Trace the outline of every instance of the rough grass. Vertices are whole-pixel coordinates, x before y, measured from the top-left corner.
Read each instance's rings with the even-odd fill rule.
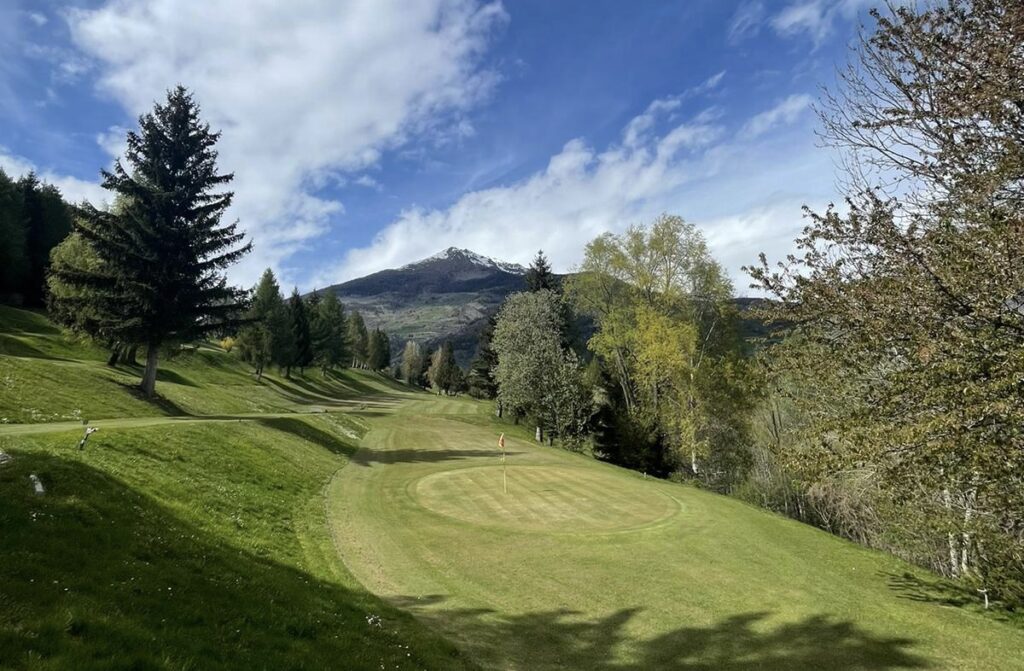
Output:
[[[63,425],[6,426],[0,436],[0,449],[14,458],[0,467],[0,669],[443,669],[472,667],[453,646],[410,617],[366,592],[344,568],[326,522],[323,491],[333,474],[346,465],[367,424],[342,413],[297,414],[279,413],[238,419],[174,418],[139,400],[116,382],[103,387],[102,351],[91,361],[80,344],[64,340],[57,332],[39,334],[40,323],[29,313],[6,311],[24,319],[3,321],[7,334],[26,324],[33,332],[17,334],[35,348],[79,358],[72,364],[42,355],[29,357],[36,389],[0,387],[0,403],[10,408],[29,398],[45,419],[65,413],[60,388],[89,389],[94,407],[138,417],[104,421],[83,452],[76,449],[81,430],[53,431]],[[241,366],[222,353],[212,352],[170,369],[189,380],[159,383],[207,389],[216,398],[205,407],[231,407],[259,389]],[[351,373],[334,380],[299,379],[266,388],[266,397],[276,407],[308,411],[307,396],[380,394],[389,384],[367,374]],[[37,474],[47,493],[34,495],[29,476]]]
[[[952,608],[932,576],[897,560],[726,497],[652,479],[559,450],[533,445],[523,429],[496,425],[470,400],[433,399],[408,403],[390,417],[374,411],[363,447],[330,485],[330,514],[346,564],[362,583],[446,634],[485,667],[524,669],[632,669],[1023,669],[1024,631],[980,611],[980,607]],[[507,434],[509,494],[503,494],[497,438],[499,430]],[[667,512],[655,502],[669,500],[675,505]]]
[[[349,371],[334,373],[325,378],[317,370],[295,371],[290,380],[272,371],[258,383],[249,368],[238,361],[237,357],[211,345],[187,349],[161,360],[157,384],[158,399],[146,400],[136,390],[143,369],[137,366],[106,367],[106,352],[90,343],[67,337],[37,313],[0,306],[0,424],[90,420],[108,418],[226,414],[279,413],[344,407],[347,398],[365,402],[399,390],[399,386],[380,377]]]

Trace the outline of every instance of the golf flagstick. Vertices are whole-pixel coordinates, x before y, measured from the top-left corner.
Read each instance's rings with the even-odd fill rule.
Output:
[[[507,477],[506,464],[505,445],[504,434],[499,435],[498,444],[502,452],[501,459],[503,474],[503,490],[506,495],[508,493],[507,486]]]

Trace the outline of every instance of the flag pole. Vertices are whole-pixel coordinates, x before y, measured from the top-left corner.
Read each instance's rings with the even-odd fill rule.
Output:
[[[507,483],[507,471],[506,464],[505,445],[504,434],[502,433],[499,438],[498,443],[502,452],[501,459],[503,474],[503,488],[504,494],[508,494]]]

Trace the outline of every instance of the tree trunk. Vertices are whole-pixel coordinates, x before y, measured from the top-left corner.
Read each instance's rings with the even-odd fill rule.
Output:
[[[959,564],[957,554],[956,539],[952,530],[947,533],[947,541],[949,556],[949,567],[950,577],[955,578],[959,578]],[[950,514],[950,519],[947,520],[948,525],[952,523],[952,498],[948,487],[943,489],[942,494],[943,502],[944,506]]]
[[[536,442],[541,443],[543,442],[543,433],[542,428],[538,425],[535,430],[535,438]]]
[[[119,343],[113,346],[107,361],[106,365],[112,367],[116,366],[120,358],[121,349],[123,349]]]
[[[138,362],[136,360],[138,345],[131,345],[123,350],[121,362],[127,364],[134,365]]]
[[[150,343],[147,348],[146,366],[140,386],[144,394],[148,398],[152,398],[155,394],[155,387],[157,371],[159,347]]]

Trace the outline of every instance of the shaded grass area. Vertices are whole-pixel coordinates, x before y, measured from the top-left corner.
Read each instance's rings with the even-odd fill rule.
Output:
[[[171,669],[468,668],[456,650],[409,617],[361,590],[337,559],[334,544],[326,530],[322,488],[347,459],[364,428],[360,422],[337,414],[313,417],[208,425],[198,424],[100,432],[82,453],[72,448],[78,436],[66,433],[2,437],[0,447],[14,457],[0,473],[0,668],[71,669]],[[41,497],[32,493],[28,475],[36,473],[48,491]]]
[[[508,640],[533,641],[535,645],[558,651],[550,661],[538,662],[525,651],[513,651],[513,658],[504,661],[514,668],[582,668],[598,671],[695,670],[742,671],[791,671],[801,669],[828,669],[834,671],[941,668],[913,651],[915,640],[898,635],[878,635],[849,622],[826,615],[812,615],[798,621],[772,626],[773,612],[753,612],[731,615],[706,626],[681,626],[648,640],[636,641],[626,627],[643,609],[625,608],[591,619],[578,611],[564,609],[509,615],[486,609],[457,609],[445,611],[446,624],[454,621],[484,648],[501,649]],[[439,607],[445,600],[443,596],[395,599],[395,603],[441,625],[436,610],[424,611],[424,603]],[[619,659],[621,647],[631,648],[631,662]]]

